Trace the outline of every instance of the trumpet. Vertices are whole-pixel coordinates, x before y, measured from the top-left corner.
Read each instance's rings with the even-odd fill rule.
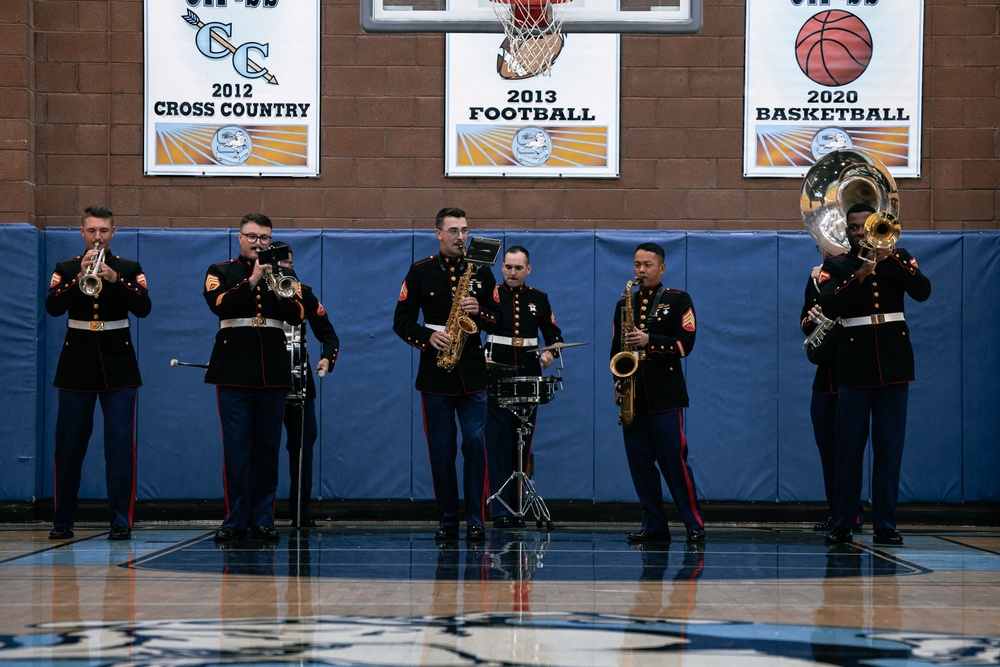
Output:
[[[91,265],[86,271],[80,279],[78,285],[81,291],[88,296],[95,296],[99,294],[103,287],[103,280],[97,275],[98,267],[104,262],[106,249],[102,248]],[[98,244],[95,243],[95,250]]]
[[[271,271],[268,271],[265,278],[270,289],[280,298],[290,298],[297,293],[299,286],[299,281],[294,277],[285,275],[281,273],[275,274]]]
[[[837,325],[841,323],[842,318],[831,319],[821,314],[811,317],[817,325],[815,329],[809,335],[802,346],[804,350],[806,347],[818,348],[827,334]]]

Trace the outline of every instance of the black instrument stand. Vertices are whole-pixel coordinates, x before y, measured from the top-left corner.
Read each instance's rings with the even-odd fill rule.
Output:
[[[530,420],[536,409],[537,405],[519,404],[505,404],[501,401],[497,401],[501,406],[511,411],[519,421],[517,428],[518,438],[518,467],[504,483],[499,490],[487,499],[487,505],[496,500],[515,516],[522,519],[530,510],[536,521],[536,525],[540,528],[544,525],[549,530],[553,529],[550,513],[543,499],[538,493],[524,470],[524,450],[526,437],[530,435],[533,428]],[[507,486],[514,482],[517,486],[517,509],[513,508],[503,499],[502,495]]]

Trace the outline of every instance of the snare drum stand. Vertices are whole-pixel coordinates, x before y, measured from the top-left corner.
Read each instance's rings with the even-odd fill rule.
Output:
[[[553,526],[548,508],[543,500],[524,471],[524,450],[526,437],[530,435],[533,428],[530,421],[532,414],[538,409],[536,405],[513,404],[504,406],[501,402],[502,407],[509,409],[519,421],[517,428],[518,436],[518,467],[504,483],[497,492],[487,499],[487,505],[495,500],[501,503],[506,509],[519,518],[523,518],[530,510],[534,515],[537,527],[541,528],[544,524],[548,530],[552,530]],[[517,484],[517,509],[513,508],[503,499],[502,494],[506,487],[513,482]]]

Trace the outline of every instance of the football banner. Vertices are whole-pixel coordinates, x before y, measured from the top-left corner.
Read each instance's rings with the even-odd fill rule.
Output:
[[[145,65],[144,168],[146,175],[252,176],[317,176],[319,172],[320,94],[320,0],[145,0]]]
[[[924,3],[900,0],[747,0],[746,22],[744,177],[802,177],[819,158],[836,149],[855,148],[874,154],[897,177],[920,177],[922,62]]]
[[[517,69],[506,57],[508,44],[503,33],[448,33],[446,40],[446,95],[445,176],[544,177],[616,177],[619,173],[619,35],[579,33],[552,37],[561,40],[557,56],[546,74],[531,75]]]

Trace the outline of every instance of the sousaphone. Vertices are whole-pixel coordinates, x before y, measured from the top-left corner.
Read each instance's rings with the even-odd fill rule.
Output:
[[[898,220],[899,198],[895,182],[885,165],[870,153],[856,149],[846,149],[831,152],[821,158],[808,171],[803,181],[800,200],[800,208],[806,230],[817,245],[835,256],[851,249],[846,234],[847,212],[854,204],[867,203],[876,211],[866,220],[864,244],[870,254],[879,249],[893,248],[901,232]]]

